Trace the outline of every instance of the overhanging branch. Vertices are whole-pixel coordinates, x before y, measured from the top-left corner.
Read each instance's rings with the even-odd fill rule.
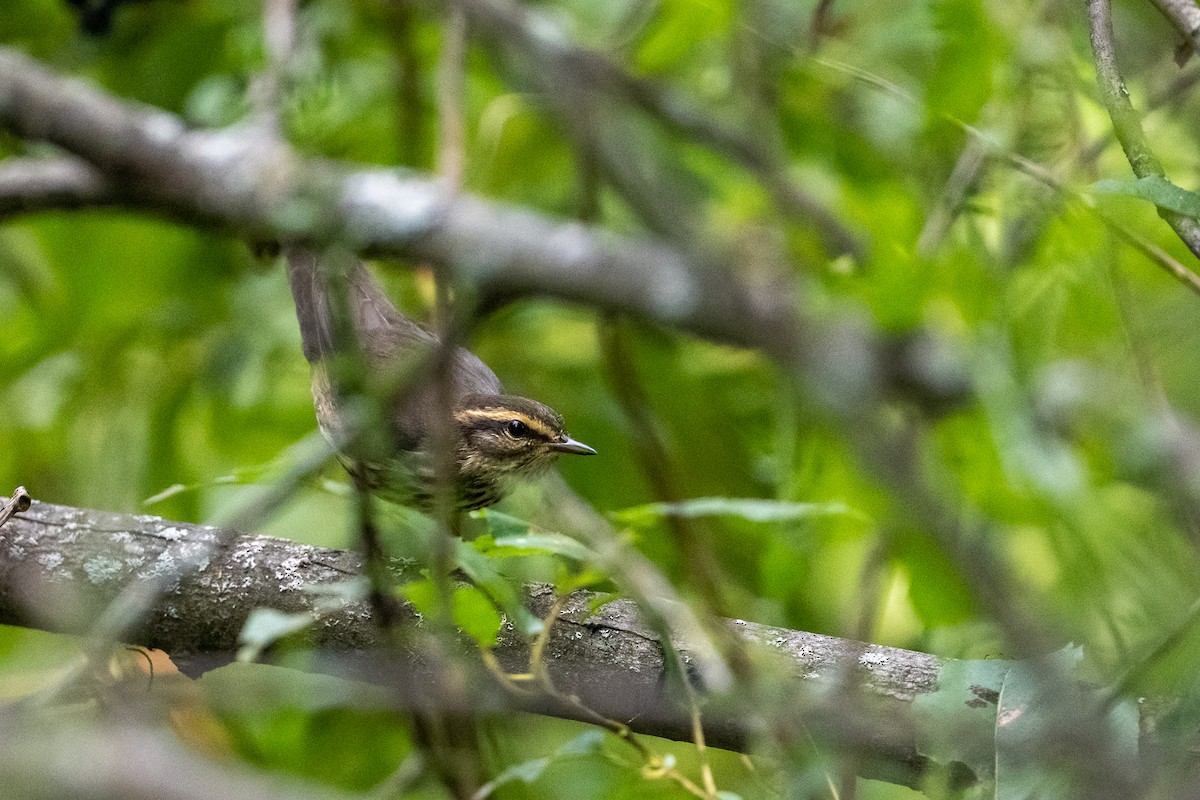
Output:
[[[28,207],[109,202],[219,227],[244,236],[341,242],[360,251],[408,256],[453,267],[464,281],[487,295],[543,294],[626,311],[726,341],[765,349],[778,355],[794,352],[799,332],[785,293],[751,291],[726,270],[698,264],[671,248],[655,242],[617,236],[596,227],[555,221],[531,212],[452,193],[434,179],[305,158],[250,125],[218,131],[192,131],[175,115],[117,99],[80,81],[58,77],[16,50],[0,48],[0,123],[23,138],[48,141],[89,162],[98,174],[64,171],[25,198],[11,191],[0,207],[10,212]],[[10,174],[2,185],[12,187],[17,180]]]
[[[15,49],[0,47],[0,125],[25,138],[49,141],[75,156],[37,164],[25,158],[0,161],[0,218],[22,212],[94,206],[116,206],[216,228],[253,239],[296,239],[320,244],[336,242],[368,254],[391,254],[447,266],[486,300],[542,295],[633,314],[706,337],[762,350],[840,414],[853,414],[891,390],[933,405],[960,402],[968,389],[966,379],[944,346],[908,350],[883,343],[863,325],[830,326],[802,316],[793,286],[751,286],[724,265],[705,263],[661,242],[618,235],[597,226],[555,220],[534,212],[451,192],[434,178],[304,157],[252,125],[213,131],[191,130],[175,115],[115,98],[81,81],[59,77]]]

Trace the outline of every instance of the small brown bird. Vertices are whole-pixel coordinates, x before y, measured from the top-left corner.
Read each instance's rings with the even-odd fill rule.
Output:
[[[498,378],[477,356],[458,346],[451,355],[449,396],[451,408],[439,407],[438,398],[444,396],[431,381],[413,391],[403,392],[383,404],[391,454],[383,462],[367,463],[345,455],[351,432],[347,425],[345,393],[332,383],[325,360],[348,349],[339,345],[338,331],[353,331],[367,368],[391,374],[407,359],[437,346],[437,338],[398,311],[360,262],[354,265],[345,280],[347,325],[337,326],[331,304],[331,276],[313,251],[290,247],[285,251],[305,357],[312,366],[312,386],[319,427],[341,455],[346,468],[369,488],[387,498],[429,509],[435,492],[438,461],[431,444],[438,414],[445,414],[453,421],[455,474],[454,497],[458,510],[477,509],[496,503],[510,491],[517,480],[535,477],[548,469],[560,453],[591,455],[596,450],[566,435],[561,416],[548,406],[527,398],[502,393]]]

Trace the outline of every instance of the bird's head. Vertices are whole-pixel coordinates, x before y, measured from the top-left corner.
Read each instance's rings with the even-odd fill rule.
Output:
[[[546,405],[526,398],[510,395],[468,395],[453,415],[458,431],[457,453],[459,472],[466,476],[485,476],[494,480],[532,477],[547,469],[560,453],[588,455],[595,454],[595,449],[573,439],[564,432],[562,417]]]

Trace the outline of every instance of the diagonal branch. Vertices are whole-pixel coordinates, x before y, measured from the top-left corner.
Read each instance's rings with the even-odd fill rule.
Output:
[[[1116,52],[1109,0],[1088,0],[1091,45],[1096,65],[1097,78],[1103,102],[1113,124],[1116,135],[1136,176],[1140,178],[1152,175],[1165,177],[1165,171],[1151,149],[1142,128],[1140,116],[1131,103],[1128,91],[1117,63]],[[1200,258],[1200,221],[1159,207],[1159,215],[1165,220],[1194,255]]]
[[[188,223],[210,226],[252,239],[291,239],[317,244],[338,242],[364,253],[397,255],[448,267],[459,281],[479,291],[482,305],[528,295],[550,296],[649,319],[713,339],[762,350],[796,378],[804,377],[819,402],[845,413],[867,406],[884,391],[915,392],[956,402],[964,397],[965,379],[948,383],[915,371],[894,382],[894,353],[867,330],[852,324],[832,327],[798,316],[794,286],[749,286],[723,264],[712,264],[658,241],[617,235],[597,226],[556,220],[534,212],[449,191],[435,178],[305,157],[251,125],[213,131],[191,130],[175,115],[116,98],[85,82],[57,76],[15,49],[0,47],[0,124],[23,138],[46,140],[73,154],[73,158],[39,165],[20,158],[0,162],[0,216],[28,211],[106,205],[158,214]]]
[[[596,227],[554,221],[537,214],[464,195],[452,195],[430,177],[406,177],[385,169],[366,170],[334,162],[302,158],[287,145],[271,142],[250,127],[213,131],[191,131],[174,115],[119,100],[81,82],[58,77],[15,50],[0,48],[0,123],[22,137],[49,141],[84,159],[109,178],[108,184],[79,170],[57,176],[58,194],[42,191],[24,204],[47,207],[53,198],[69,205],[118,200],[123,206],[160,212],[174,218],[215,226],[247,237],[342,240],[359,250],[408,256],[450,266],[464,282],[476,286],[486,296],[550,295],[630,312],[734,343],[758,347],[783,357],[796,346],[798,334],[791,308],[775,293],[754,293],[723,269],[705,269],[679,252],[660,243],[616,236]],[[3,207],[20,209],[23,203],[10,198]],[[64,195],[62,188],[71,184],[77,191]]]

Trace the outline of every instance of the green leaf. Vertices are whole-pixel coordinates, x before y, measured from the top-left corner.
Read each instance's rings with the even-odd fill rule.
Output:
[[[588,728],[557,749],[558,755],[584,755],[594,753],[601,747],[606,735],[603,730],[596,728]]]
[[[534,636],[542,630],[542,622],[524,607],[522,597],[513,584],[496,571],[489,559],[477,551],[470,543],[456,540],[456,565],[503,610],[508,619],[518,631],[525,635]]]
[[[552,762],[562,757],[589,755],[599,750],[603,742],[605,735],[603,731],[596,729],[589,729],[571,739],[555,750],[551,756],[537,758],[508,767],[482,788],[476,797],[488,797],[503,785],[518,781],[529,784],[539,779]]]
[[[494,557],[545,554],[559,555],[578,561],[591,561],[594,557],[592,551],[576,540],[559,533],[544,531],[523,520],[489,509],[476,512],[476,517],[485,520],[489,533],[477,538],[473,543],[478,551]]]
[[[288,613],[268,608],[260,608],[252,611],[244,624],[239,636],[240,648],[237,657],[239,661],[253,661],[268,647],[283,637],[303,630],[314,622],[314,616],[309,612]]]
[[[964,121],[974,121],[990,96],[997,55],[993,37],[993,24],[982,0],[936,0],[929,4],[935,20],[935,28],[941,40],[936,52],[934,65],[927,88],[928,108]]]
[[[937,764],[947,766],[956,762],[964,764],[978,776],[985,777],[992,773],[995,754],[994,737],[997,704],[1004,677],[1014,664],[1006,660],[947,660],[939,671],[936,691],[916,696],[913,707],[914,713],[922,723],[918,728],[929,733],[917,746],[918,754]]]
[[[396,700],[389,690],[375,685],[269,664],[232,663],[206,672],[198,682],[205,695],[218,711],[239,713],[247,715],[264,714],[283,707],[313,713],[336,708],[357,708],[367,710],[388,709],[394,707]]]
[[[1093,192],[1104,194],[1116,194],[1136,197],[1148,201],[1161,208],[1195,218],[1200,218],[1200,194],[1179,187],[1163,176],[1150,175],[1136,179],[1106,179],[1098,181],[1090,187]]]
[[[588,561],[593,559],[594,555],[587,547],[575,540],[561,534],[545,532],[501,537],[495,540],[495,547],[489,554],[502,556],[548,554],[559,555],[578,561]]]
[[[821,516],[844,515],[867,522],[869,518],[841,503],[800,503],[754,498],[701,497],[674,503],[652,503],[631,507],[616,512],[612,515],[621,523],[634,526],[641,525],[669,516],[683,517],[734,516],[753,522],[776,522],[791,521]]]
[[[459,586],[454,590],[452,615],[455,623],[464,633],[470,636],[482,647],[486,648],[495,645],[503,619],[489,598],[480,590],[472,586]]]
[[[551,762],[550,757],[541,757],[517,764],[507,768],[480,790],[479,795],[485,797],[489,795],[497,788],[506,784],[518,781],[528,784],[532,783],[540,777]]]
[[[494,540],[502,537],[523,535],[529,532],[533,526],[526,521],[514,516],[490,509],[482,509],[471,513],[472,517],[483,520],[487,528],[488,533]]]

